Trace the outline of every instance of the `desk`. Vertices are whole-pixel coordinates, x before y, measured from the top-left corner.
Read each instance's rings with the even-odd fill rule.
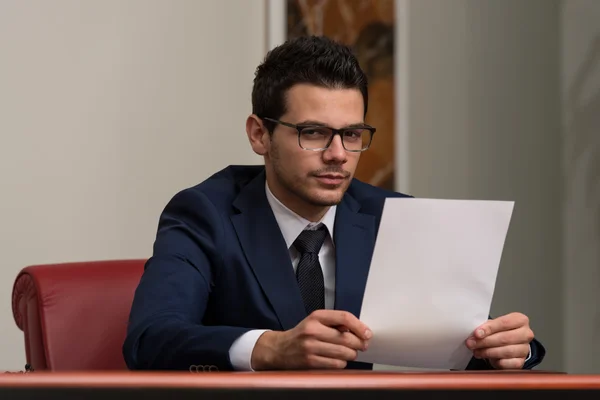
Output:
[[[448,372],[444,373],[357,371],[320,372],[287,372],[235,373],[219,372],[201,373],[179,372],[125,372],[88,372],[74,373],[50,372],[12,373],[0,374],[0,399],[111,399],[163,399],[173,397],[177,399],[254,399],[267,400],[276,399],[293,400],[342,399],[347,400],[382,399],[459,399],[463,400],[520,399],[530,399],[534,396],[542,395],[544,399],[600,399],[600,375],[573,375],[526,371],[511,372],[491,371]]]

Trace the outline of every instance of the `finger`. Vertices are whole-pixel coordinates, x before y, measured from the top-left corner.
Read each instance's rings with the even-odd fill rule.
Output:
[[[307,325],[305,332],[306,336],[313,338],[323,342],[346,346],[351,349],[365,351],[368,346],[367,341],[363,340],[347,329],[338,326],[333,328],[322,324],[320,321],[314,321],[314,324]]]
[[[350,331],[349,330],[340,328],[340,326],[332,327],[325,325],[315,318],[307,321],[303,326],[302,336],[306,339],[314,339],[323,342],[342,345],[354,350],[359,350],[364,351],[368,348],[367,341],[360,338]]]
[[[533,338],[533,332],[528,328],[519,328],[490,335],[480,339],[472,337],[468,338],[466,342],[467,347],[472,350],[477,349],[497,347],[522,344],[529,344]]]
[[[372,333],[368,327],[349,312],[336,310],[319,310],[312,313],[311,315],[325,325],[331,327],[336,327],[339,331],[339,327],[343,326],[360,338],[364,340],[368,340],[372,337]]]
[[[475,350],[473,354],[476,358],[485,359],[499,359],[526,358],[529,353],[529,345],[511,345],[509,346],[499,347],[480,349]]]
[[[333,329],[329,328],[328,330],[324,330],[317,335],[316,334],[316,338],[323,342],[339,345],[341,345],[354,350],[366,351],[368,347],[368,340],[363,340],[358,337],[353,333],[349,331],[343,332]]]
[[[513,359],[508,359],[490,360],[490,364],[496,369],[522,369],[524,364],[524,358],[511,358]]]
[[[489,336],[495,333],[506,331],[526,326],[528,326],[529,322],[528,317],[520,313],[512,313],[487,321],[475,330],[473,336],[479,339]]]
[[[316,355],[327,358],[346,361],[352,361],[356,359],[357,355],[357,351],[342,345],[335,344],[314,340],[316,341],[307,342],[306,349],[307,353]]]
[[[332,358],[325,357],[313,354],[308,356],[305,363],[304,368],[315,369],[343,369],[347,366],[347,362],[343,360]]]

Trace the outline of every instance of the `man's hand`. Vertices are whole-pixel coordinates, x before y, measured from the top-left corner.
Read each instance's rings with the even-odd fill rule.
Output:
[[[349,312],[334,310],[317,310],[306,318],[294,328],[285,332],[270,331],[263,333],[255,345],[252,355],[251,363],[253,370],[294,369],[344,369],[348,362],[356,359],[358,351],[365,351],[372,334],[368,327]]]
[[[466,343],[467,347],[473,351],[474,357],[482,359],[487,359],[494,368],[499,369],[522,369],[530,349],[529,344],[534,339],[534,334],[529,325],[529,321],[528,317],[520,313],[512,313],[487,321],[475,330],[472,336],[467,339]]]

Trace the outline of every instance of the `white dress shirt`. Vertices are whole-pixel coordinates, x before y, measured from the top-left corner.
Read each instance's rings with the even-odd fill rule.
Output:
[[[265,186],[267,199],[270,205],[289,251],[292,266],[295,273],[300,257],[299,252],[293,247],[293,243],[303,230],[313,230],[322,225],[326,227],[328,234],[319,253],[319,259],[324,278],[325,294],[325,309],[333,309],[335,296],[335,251],[333,242],[334,226],[336,211],[336,206],[331,206],[319,222],[311,222],[296,214],[280,202],[272,193],[266,183]],[[251,355],[257,340],[267,330],[251,330],[238,338],[232,345],[229,352],[231,362],[235,370],[244,371],[252,371],[251,362]]]
[[[266,195],[284,239],[289,252],[295,273],[300,257],[298,251],[293,247],[293,243],[302,231],[316,229],[321,225],[326,225],[328,235],[319,253],[320,264],[323,271],[325,291],[325,309],[333,309],[335,296],[335,252],[333,240],[336,206],[331,206],[322,219],[318,222],[311,222],[296,214],[280,202],[272,193],[265,182]],[[229,353],[231,363],[235,370],[242,371],[253,371],[251,364],[251,358],[254,347],[261,335],[268,330],[250,330],[237,339],[230,348]],[[527,360],[531,357],[531,346]]]

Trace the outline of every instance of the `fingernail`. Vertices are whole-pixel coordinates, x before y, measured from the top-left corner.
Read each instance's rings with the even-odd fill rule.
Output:
[[[365,332],[365,337],[366,339],[370,339],[372,337],[372,333],[368,328]]]
[[[485,331],[482,329],[478,329],[476,332],[476,333],[479,338],[483,338],[485,335]]]
[[[467,346],[470,348],[471,348],[475,347],[476,343],[477,342],[473,339],[469,339],[467,342]]]
[[[363,347],[362,351],[366,351],[368,348],[368,343],[365,343]]]

